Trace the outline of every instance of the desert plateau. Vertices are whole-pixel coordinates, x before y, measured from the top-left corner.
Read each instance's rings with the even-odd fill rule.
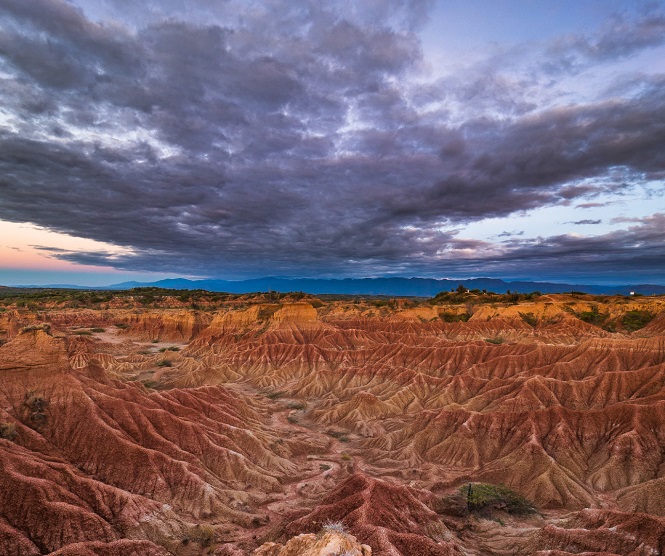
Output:
[[[0,329],[0,551],[3,556],[72,555],[243,555],[506,556],[658,556],[665,550],[665,297],[515,294],[499,295],[462,289],[428,299],[267,293],[240,295],[141,289],[112,293],[3,290]]]

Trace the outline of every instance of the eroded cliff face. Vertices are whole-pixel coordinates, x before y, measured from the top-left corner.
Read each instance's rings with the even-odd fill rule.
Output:
[[[264,556],[299,554],[419,555],[554,554],[655,555],[665,552],[665,301],[657,298],[595,304],[563,296],[550,296],[537,302],[506,305],[391,307],[344,302],[223,304],[214,311],[171,309],[12,309],[0,314],[4,345],[0,346],[0,555],[75,554],[257,554]],[[501,508],[487,516],[442,511],[441,500],[456,495],[460,486],[474,482],[506,485],[535,503],[540,513],[527,516],[508,515]],[[631,310],[656,316],[633,333],[620,327]],[[333,521],[349,531],[333,542],[322,529]],[[598,314],[619,326],[602,328],[579,317]]]

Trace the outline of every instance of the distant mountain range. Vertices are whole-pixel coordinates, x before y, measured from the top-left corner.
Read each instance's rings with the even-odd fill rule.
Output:
[[[431,297],[442,291],[449,291],[461,284],[468,289],[477,289],[503,293],[507,291],[525,293],[536,291],[543,293],[564,293],[574,291],[596,294],[617,294],[628,295],[632,292],[645,295],[665,294],[665,286],[648,284],[614,286],[570,284],[528,281],[508,281],[490,278],[478,278],[461,280],[449,279],[410,278],[318,279],[292,279],[272,277],[233,281],[213,279],[191,280],[182,278],[161,280],[153,282],[125,282],[103,287],[85,287],[70,285],[26,286],[23,287],[92,289],[99,290],[121,290],[142,287],[156,287],[168,289],[187,290],[201,289],[209,291],[233,293],[265,292],[269,291],[286,292],[300,291],[313,294],[377,295]]]

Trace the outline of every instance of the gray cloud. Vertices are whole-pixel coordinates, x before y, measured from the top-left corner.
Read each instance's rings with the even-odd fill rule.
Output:
[[[575,225],[594,225],[601,224],[603,220],[599,219],[585,219],[581,220],[572,222],[571,223]]]
[[[665,96],[662,77],[652,76],[639,95],[540,110],[521,90],[530,83],[495,73],[406,85],[409,75],[420,70],[423,56],[415,30],[424,22],[430,2],[406,1],[351,3],[330,8],[312,2],[259,4],[240,21],[231,3],[201,2],[195,19],[176,12],[180,3],[120,3],[131,15],[100,23],[63,0],[5,1],[0,4],[0,67],[4,76],[1,97],[11,124],[0,128],[0,217],[123,246],[127,252],[76,253],[43,247],[53,257],[88,264],[204,275],[431,273],[456,268],[485,269],[496,256],[506,257],[502,269],[537,259],[537,253],[574,253],[575,240],[563,236],[531,243],[508,240],[503,246],[462,238],[462,224],[562,203],[596,207],[601,196],[631,190],[633,182],[665,173]],[[479,114],[460,122],[450,117],[446,102],[472,103]],[[438,99],[443,107],[424,110]],[[601,247],[589,239],[590,250]]]
[[[552,72],[561,71],[574,72],[582,70],[595,62],[603,62],[625,58],[632,56],[646,49],[657,47],[665,44],[665,14],[655,11],[651,11],[636,18],[632,18],[622,13],[615,14],[603,27],[599,32],[592,36],[578,35],[571,35],[555,40],[548,48],[548,61],[543,65],[547,70]]]

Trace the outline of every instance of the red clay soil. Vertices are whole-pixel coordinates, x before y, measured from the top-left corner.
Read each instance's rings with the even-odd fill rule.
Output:
[[[106,309],[11,308],[0,315],[0,401],[0,556],[49,554],[148,555],[248,554],[266,542],[318,531],[327,520],[340,521],[376,555],[589,555],[655,556],[665,551],[665,299],[599,301],[549,295],[546,300],[515,305],[379,307],[371,303],[331,302],[316,308],[304,302],[220,305],[215,312],[125,308],[111,300]],[[482,516],[437,515],[438,502],[468,482],[504,483],[536,504],[540,514],[523,518],[500,513]],[[646,310],[657,315],[646,327],[631,333],[622,328],[622,314]],[[576,316],[592,309],[598,302],[617,333],[586,323]],[[454,312],[470,316],[468,322],[446,322]]]

